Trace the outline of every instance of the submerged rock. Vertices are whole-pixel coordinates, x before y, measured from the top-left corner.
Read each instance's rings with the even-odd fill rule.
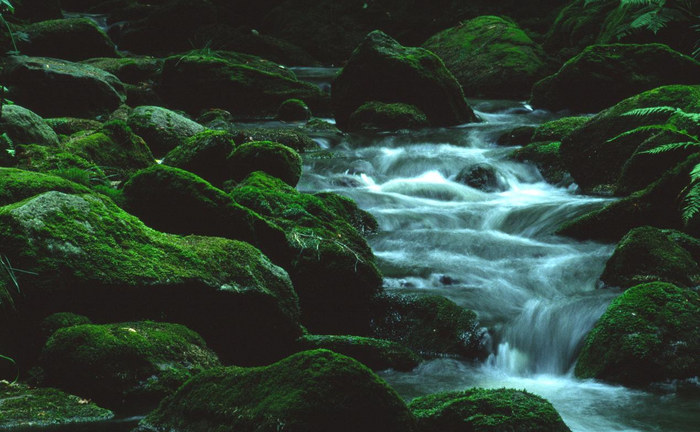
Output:
[[[576,375],[581,378],[596,378],[625,385],[640,386],[659,381],[697,377],[700,372],[700,359],[697,354],[700,350],[700,297],[696,292],[667,283],[657,282],[634,286],[613,301],[587,337],[575,368]]]
[[[570,431],[550,402],[543,398],[523,390],[507,389],[493,389],[473,388],[467,390],[432,394],[414,399],[408,406],[418,419],[421,429],[426,431],[459,432],[467,431],[486,432],[516,431],[521,432],[566,432]]]
[[[459,84],[437,56],[422,48],[405,47],[381,31],[372,31],[355,50],[346,65],[333,83],[332,90],[332,101],[337,124],[342,129],[347,127],[350,115],[366,102],[375,101],[387,103],[402,103],[413,105],[425,114],[431,125],[444,126],[476,121],[476,116],[467,104]]]
[[[206,345],[201,336],[181,325],[144,321],[99,325],[85,324],[59,329],[51,336],[44,347],[40,361],[45,373],[46,383],[96,401],[107,406],[132,406],[144,404],[154,406],[164,397],[173,392],[187,380],[203,370],[220,365],[218,358]]]
[[[514,21],[496,16],[481,16],[461,23],[457,26],[441,31],[427,40],[422,46],[439,56],[461,85],[467,96],[495,98],[515,98],[528,96],[534,83],[548,74],[545,51],[529,37]]]
[[[189,381],[172,396],[164,400],[159,407],[141,422],[139,431],[188,430],[254,430],[262,432],[273,432],[282,429],[291,432],[364,431],[403,432],[415,431],[415,420],[397,393],[367,368],[355,360],[326,350],[316,350],[299,353],[266,367],[250,368],[228,367],[205,371]]]

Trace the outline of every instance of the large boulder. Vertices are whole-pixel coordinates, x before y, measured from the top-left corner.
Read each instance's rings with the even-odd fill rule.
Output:
[[[432,394],[414,399],[408,406],[416,416],[423,431],[460,432],[466,431],[485,432],[517,431],[522,432],[571,432],[550,402],[541,397],[525,391],[505,388],[495,389],[472,388],[467,390]]]
[[[142,421],[140,431],[186,430],[198,431],[229,430],[255,430],[261,432],[273,432],[282,429],[289,432],[364,431],[405,432],[415,431],[415,420],[397,393],[367,368],[355,360],[326,350],[301,352],[267,367],[251,368],[230,367],[208,370],[189,381],[172,396],[164,400],[159,407]]]
[[[302,173],[302,160],[298,153],[292,149],[284,145],[278,143],[267,141],[262,141],[258,142],[250,142],[239,145],[230,155],[230,160],[233,180],[240,181],[255,171],[262,171],[272,176],[276,177],[293,187],[297,185]]]
[[[143,138],[153,154],[157,156],[162,156],[179,145],[183,144],[188,138],[200,132],[204,131],[204,127],[198,123],[182,115],[162,107],[154,106],[139,106],[134,109],[128,117],[127,124],[135,133]]]
[[[661,86],[672,84],[700,84],[700,63],[692,58],[679,53],[662,44],[611,44],[590,46],[564,64],[558,72],[538,82],[532,89],[531,104],[535,107],[556,110],[568,109],[577,112],[597,112],[635,94]]]
[[[643,283],[657,281],[670,282],[682,287],[692,287],[700,284],[700,268],[691,251],[684,248],[684,244],[695,244],[696,248],[700,241],[674,230],[661,230],[657,228],[645,226],[633,229],[619,242],[613,254],[607,262],[604,271],[600,278],[605,284],[625,289]],[[684,237],[684,241],[678,241],[680,237]]]
[[[0,130],[8,135],[14,146],[25,144],[37,144],[51,146],[57,146],[59,141],[57,135],[45,121],[38,115],[32,111],[18,105],[2,105],[2,117],[0,117]]]
[[[422,46],[439,56],[461,85],[466,95],[473,97],[506,98],[523,98],[528,96],[533,84],[548,74],[547,57],[543,49],[537,44],[513,21],[495,16],[481,16],[461,23],[457,26],[441,31],[427,40]]]
[[[16,103],[29,109],[44,117],[74,116],[87,118],[112,113],[125,99],[124,86],[115,76],[89,65],[74,63],[63,60],[40,57],[10,56],[0,60],[0,79],[10,90],[9,98]]]
[[[183,143],[166,154],[163,159],[163,164],[186,170],[198,175],[219,188],[225,181],[232,179],[233,174],[231,166],[230,155],[235,149],[234,135],[224,130],[205,130],[187,139]]]
[[[700,297],[696,292],[667,283],[657,282],[634,286],[613,301],[587,337],[575,368],[576,376],[583,378],[595,378],[626,385],[639,386],[659,381],[691,378],[700,374],[700,358],[697,354],[700,350]]]
[[[37,322],[53,312],[65,311],[86,314],[101,322],[116,322],[151,318],[184,324],[201,334],[212,348],[226,360],[246,364],[275,360],[288,350],[300,334],[297,299],[288,276],[282,269],[274,265],[257,249],[245,243],[221,238],[192,236],[184,237],[154,231],[101,195],[74,195],[52,191],[0,208],[0,234],[3,239],[3,254],[13,266],[25,271],[15,274],[23,296],[14,304],[26,323]],[[21,334],[28,325],[17,327],[4,323],[4,336],[14,337],[23,348],[28,344]]]
[[[40,362],[45,374],[45,383],[93,400],[106,406],[134,406],[143,404],[154,406],[164,397],[173,392],[188,379],[205,369],[221,365],[216,355],[208,349],[203,339],[196,333],[181,325],[142,321],[99,325],[85,324],[59,329],[49,339],[43,349]]]
[[[475,121],[476,117],[464,98],[461,87],[439,58],[429,51],[422,48],[405,47],[381,31],[372,31],[355,50],[345,66],[332,84],[332,100],[336,121],[341,130],[347,126],[350,115],[365,102],[376,101],[390,103],[402,103],[413,105],[427,116],[429,122],[435,126],[446,126]]]
[[[294,75],[280,66],[251,55],[221,52],[205,53],[192,52],[167,58],[164,63],[160,85],[157,90],[162,99],[174,107],[195,115],[204,109],[221,108],[239,116],[263,116],[274,117],[280,104],[291,97],[302,100],[316,113],[328,112],[326,97],[318,86],[297,80]]]

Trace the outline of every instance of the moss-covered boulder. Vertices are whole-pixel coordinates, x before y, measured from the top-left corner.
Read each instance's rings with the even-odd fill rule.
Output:
[[[515,150],[508,156],[520,162],[529,162],[534,164],[538,169],[543,178],[548,182],[554,184],[561,184],[564,182],[570,181],[570,177],[566,168],[561,159],[559,151],[561,143],[558,141],[546,141],[542,142],[533,142],[524,147]]]
[[[76,61],[96,57],[116,57],[117,53],[114,45],[106,33],[99,28],[94,21],[87,18],[64,18],[60,19],[39,22],[21,27],[18,31],[22,33],[22,37],[17,38],[17,48],[21,53],[31,56],[57,58],[72,61]]]
[[[154,106],[138,106],[130,114],[127,121],[128,126],[138,135],[143,138],[153,154],[157,156],[162,156],[185,142],[186,139],[200,132],[204,131],[204,127],[198,123],[184,116],[165,108]]]
[[[537,126],[534,131],[531,138],[531,142],[556,141],[560,141],[575,130],[587,123],[591,118],[587,116],[575,116],[571,117],[565,117],[555,120],[549,121]]]
[[[377,232],[379,228],[376,218],[370,213],[359,208],[357,204],[354,200],[332,192],[318,192],[313,195],[322,200],[325,206],[336,214],[341,216],[360,233],[366,236]]]
[[[58,330],[64,328],[87,324],[92,324],[92,321],[86,316],[68,312],[58,312],[50,315],[43,319],[40,324],[40,332],[43,340],[47,341],[49,337]]]
[[[56,134],[68,136],[78,132],[87,131],[94,131],[99,129],[103,123],[99,121],[91,119],[86,119],[71,117],[59,117],[55,118],[49,118],[45,119],[46,123],[53,129]]]
[[[627,288],[643,283],[658,281],[673,283],[679,286],[691,287],[700,284],[700,268],[692,254],[676,241],[674,237],[685,236],[679,232],[670,232],[647,226],[633,229],[620,241],[611,257],[607,262],[603,273],[600,279],[608,285]]]
[[[338,125],[341,129],[347,127],[350,115],[366,102],[375,101],[387,103],[402,103],[413,105],[425,114],[431,125],[444,126],[476,121],[476,116],[467,104],[459,84],[436,55],[422,48],[405,47],[381,31],[372,31],[355,50],[345,66],[332,84],[332,100],[335,117]]]
[[[461,307],[445,297],[435,295],[422,297],[408,296],[382,295],[374,300],[372,316],[372,332],[375,337],[398,342],[425,356],[433,357],[448,354],[474,358],[484,354],[483,331],[479,328],[476,314],[472,311]]]
[[[414,106],[402,103],[387,103],[373,101],[362,104],[348,118],[347,130],[357,131],[362,130],[371,130],[390,131],[402,129],[416,129],[428,127],[430,124],[425,114]]]
[[[563,162],[578,185],[586,192],[614,191],[625,164],[645,140],[657,135],[659,130],[652,130],[615,139],[618,135],[641,126],[664,124],[671,120],[672,112],[662,111],[649,115],[632,116],[624,114],[636,109],[665,106],[682,109],[687,112],[700,112],[700,86],[669,85],[653,89],[628,98],[601,112],[584,124],[563,137],[560,152]],[[664,172],[654,171],[657,179]],[[644,146],[647,150],[651,143]],[[665,165],[664,169],[671,168]]]
[[[0,79],[10,90],[9,98],[16,103],[29,109],[44,117],[52,117],[71,116],[88,118],[109,113],[116,109],[125,100],[124,85],[113,75],[91,66],[57,59],[42,57],[8,56],[0,60]]]
[[[155,82],[159,78],[163,59],[147,56],[141,57],[97,57],[84,60],[82,63],[96,67],[116,76],[124,83],[132,84],[149,83]]]
[[[207,54],[194,52],[167,58],[164,63],[158,93],[166,102],[174,107],[195,115],[203,110],[213,108],[222,108],[238,116],[249,117],[253,116],[274,117],[281,103],[290,98],[302,99],[315,113],[328,112],[327,96],[315,85],[297,80],[290,72],[279,66],[265,62],[254,56],[239,54],[234,55],[218,52]]]
[[[284,145],[278,143],[267,141],[261,141],[259,142],[250,142],[242,144],[235,149],[230,156],[230,162],[232,179],[238,181],[242,180],[250,174],[256,171],[263,171],[270,175],[278,178],[293,187],[297,184],[302,173],[302,160],[298,153],[292,149]]]
[[[46,193],[0,208],[0,235],[3,239],[3,254],[16,267],[26,271],[16,275],[22,290],[21,303],[14,304],[26,323],[37,322],[53,312],[65,311],[86,314],[102,322],[116,322],[151,318],[184,324],[201,334],[212,348],[225,359],[244,365],[280,358],[300,335],[297,299],[288,276],[282,269],[272,264],[260,251],[245,243],[216,237],[177,236],[154,231],[101,195],[73,195],[55,191]],[[25,328],[5,325],[2,331],[18,335],[23,348],[28,342],[20,337]]]
[[[332,335],[305,335],[296,342],[299,350],[327,349],[346,356],[354,358],[373,370],[395,369],[401,371],[408,371],[413,369],[421,362],[421,358],[411,350],[395,342],[380,339],[356,336]]]
[[[613,301],[587,337],[575,368],[576,376],[583,378],[595,378],[626,385],[639,386],[660,381],[696,377],[700,372],[700,358],[697,354],[700,350],[700,297],[696,292],[667,283],[657,282],[634,286]]]
[[[577,112],[597,112],[635,94],[661,86],[672,84],[700,84],[700,63],[692,58],[681,54],[661,44],[611,44],[590,46],[564,64],[559,71],[537,83],[532,90],[531,104],[535,107],[553,110],[568,109]]]
[[[205,371],[189,381],[172,396],[164,400],[158,408],[141,422],[141,431],[190,430],[254,430],[262,432],[274,432],[281,427],[291,432],[360,431],[410,432],[416,430],[413,417],[400,397],[382,380],[356,360],[325,350],[300,352],[267,367],[249,368],[229,367]]]
[[[254,211],[283,228],[293,254],[291,262],[287,268],[299,296],[303,323],[314,333],[361,334],[368,332],[368,309],[371,297],[381,290],[381,276],[376,266],[373,253],[362,236],[350,223],[349,216],[335,211],[335,207],[326,206],[323,200],[312,195],[300,193],[295,189],[278,179],[259,171],[252,174],[229,192],[236,202]]]
[[[111,411],[100,407],[89,401],[80,397],[68,394],[53,388],[35,388],[20,384],[10,384],[5,381],[0,381],[0,423],[0,429],[7,430],[22,430],[27,427],[36,430],[62,425],[92,423],[113,419],[114,415]]]
[[[13,168],[0,168],[0,206],[8,205],[45,192],[52,191],[57,191],[74,194],[75,193],[90,193],[89,189],[81,185],[56,176],[34,172]]]
[[[231,179],[233,175],[229,157],[236,147],[233,134],[223,130],[206,130],[190,137],[185,142],[166,154],[163,160],[163,164],[186,170],[196,174],[216,186],[220,186],[227,180]]]
[[[155,405],[164,397],[173,392],[185,381],[205,369],[220,366],[218,358],[206,345],[203,339],[196,333],[181,325],[146,321],[98,325],[84,324],[57,330],[49,339],[43,349],[40,362],[45,372],[45,383],[91,399],[107,406],[146,404]]]
[[[288,263],[290,252],[285,235],[281,229],[252,211],[238,204],[227,194],[190,172],[164,165],[156,165],[136,173],[124,186],[123,191],[126,208],[149,226],[160,231],[184,235],[191,234],[224,237],[247,242],[262,250],[267,256],[280,265]]]
[[[277,113],[277,119],[284,121],[306,121],[310,119],[311,115],[310,109],[304,101],[297,99],[288,99],[279,106]]]
[[[525,391],[505,388],[495,389],[472,388],[467,390],[433,394],[417,398],[410,403],[409,407],[418,420],[421,430],[430,431],[459,432],[465,431],[484,432],[502,432],[507,431],[530,432],[566,432],[570,431],[550,402],[543,398]]]
[[[457,26],[441,31],[427,40],[422,46],[439,56],[461,85],[466,95],[474,97],[509,98],[520,98],[529,96],[532,85],[548,74],[547,57],[543,49],[537,44],[513,21],[496,16],[481,16],[461,23]]]
[[[59,141],[58,136],[48,124],[38,115],[32,111],[18,105],[2,105],[2,117],[0,117],[0,130],[8,135],[12,142],[13,146],[25,144],[37,144],[51,146],[57,146]]]
[[[65,150],[75,155],[79,156],[104,168],[104,170],[116,175],[116,180],[128,178],[131,173],[155,164],[155,160],[150,150],[143,139],[134,133],[123,121],[115,120],[106,123],[96,132],[72,136],[68,141],[61,145]]]
[[[291,148],[300,153],[309,150],[315,150],[319,149],[319,145],[304,131],[292,128],[232,128],[228,131],[233,135],[233,139],[236,143],[241,144],[246,142],[263,141],[269,141],[279,143]]]
[[[52,175],[65,178],[79,183],[85,186],[106,185],[108,180],[103,170],[95,164],[60,147],[52,147],[40,145],[24,145],[15,147],[15,155],[13,163],[13,167],[29,171],[33,171]]]

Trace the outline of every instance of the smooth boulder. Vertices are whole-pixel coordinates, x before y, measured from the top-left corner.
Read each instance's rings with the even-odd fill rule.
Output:
[[[190,137],[200,132],[204,131],[204,127],[198,123],[182,115],[162,107],[154,106],[139,106],[134,109],[128,117],[127,124],[135,133],[143,138],[153,154],[157,156],[162,156],[176,147],[182,144]]]

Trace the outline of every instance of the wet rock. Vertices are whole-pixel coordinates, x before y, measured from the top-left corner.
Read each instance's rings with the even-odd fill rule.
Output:
[[[526,145],[532,142],[532,137],[534,133],[535,128],[531,126],[522,126],[514,129],[505,133],[498,137],[497,142],[498,145],[509,146],[521,146]]]
[[[305,121],[309,120],[311,116],[311,112],[304,101],[297,99],[288,99],[281,104],[277,112],[277,119],[284,121]]]
[[[561,143],[557,141],[552,142],[534,142],[524,147],[515,150],[508,156],[520,162],[530,162],[535,164],[543,178],[548,182],[552,184],[558,184],[571,183],[571,178],[566,168],[561,159],[560,152],[559,153]]]
[[[507,189],[507,185],[501,175],[497,172],[496,168],[488,164],[477,164],[463,168],[456,176],[455,181],[485,192],[489,192],[502,191]]]

